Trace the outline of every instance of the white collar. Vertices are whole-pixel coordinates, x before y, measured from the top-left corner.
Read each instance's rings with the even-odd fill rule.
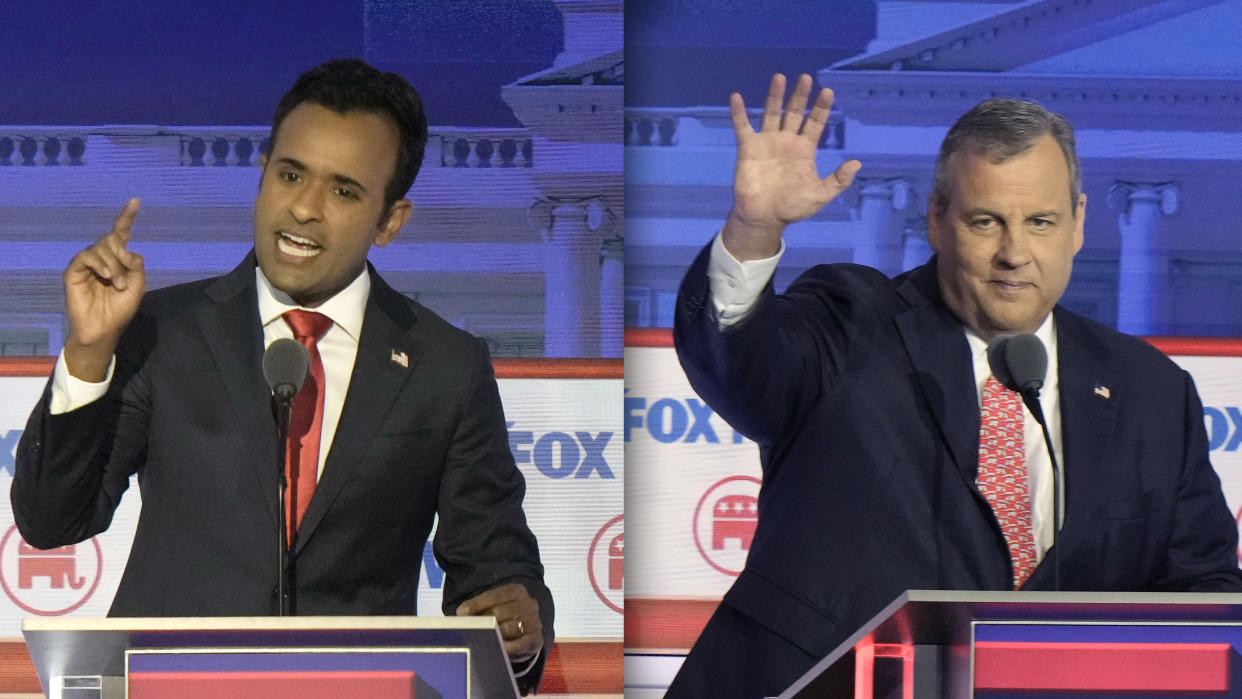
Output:
[[[331,318],[335,325],[345,331],[355,342],[359,341],[365,309],[371,286],[368,270],[364,269],[352,282],[339,292],[311,310],[324,314]],[[255,270],[259,313],[262,325],[266,326],[279,319],[283,313],[293,309],[305,308],[298,304],[287,294],[273,287],[257,264]]]

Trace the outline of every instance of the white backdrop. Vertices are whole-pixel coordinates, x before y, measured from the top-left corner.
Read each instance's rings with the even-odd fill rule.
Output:
[[[509,424],[511,448],[527,482],[526,515],[539,542],[548,584],[556,604],[557,637],[622,637],[623,528],[623,444],[619,433],[622,386],[621,379],[542,378],[538,379],[501,379],[498,384]],[[41,552],[26,548],[15,528],[8,496],[0,499],[0,627],[0,637],[20,637],[20,619],[36,615],[106,616],[126,561],[140,505],[136,483],[126,493],[108,532],[70,548]],[[43,377],[6,377],[0,370],[0,491],[7,493],[12,479],[14,452],[28,416],[46,381]],[[442,574],[426,546],[418,606],[423,615],[439,615]]]
[[[748,508],[758,494],[760,470],[756,444],[742,438],[698,398],[683,374],[672,347],[634,346],[626,347],[625,445],[628,468],[626,487],[627,507],[635,513],[629,518],[630,549],[627,597],[664,599],[703,598],[718,599],[729,588],[744,562],[755,521]],[[1174,360],[1193,375],[1204,404],[1213,465],[1221,478],[1228,504],[1237,517],[1242,501],[1242,356],[1173,356]],[[1217,343],[1218,352],[1237,351]]]

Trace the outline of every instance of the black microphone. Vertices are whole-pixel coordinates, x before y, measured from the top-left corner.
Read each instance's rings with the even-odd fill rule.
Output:
[[[1037,398],[1043,385],[1048,363],[1047,353],[1042,343],[1036,335],[1028,333],[1017,335],[1002,334],[993,339],[987,349],[989,365],[994,375],[1008,388],[1026,397],[1029,392]]]
[[[277,608],[279,616],[290,616],[296,613],[296,591],[293,583],[291,567],[287,566],[287,530],[288,512],[285,496],[288,486],[286,474],[286,461],[291,413],[292,400],[309,376],[310,360],[308,349],[301,343],[291,338],[281,338],[270,344],[265,352],[262,363],[264,378],[273,392],[278,434],[278,481],[277,574]]]
[[[1061,590],[1058,542],[1061,518],[1062,480],[1055,453],[1039,399],[1039,395],[1047,372],[1048,360],[1047,351],[1037,336],[1030,333],[1016,335],[1004,334],[996,336],[989,344],[987,351],[989,366],[994,376],[1008,388],[1020,394],[1024,402],[1041,427],[1052,466],[1054,495],[1053,530],[1053,544],[1054,590]]]
[[[310,364],[309,352],[303,344],[291,338],[283,338],[275,341],[266,349],[262,362],[262,369],[265,379],[275,396],[283,400],[289,400],[299,391],[309,374]]]

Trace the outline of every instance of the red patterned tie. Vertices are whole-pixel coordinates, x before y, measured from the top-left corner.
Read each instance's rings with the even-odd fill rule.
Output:
[[[1007,541],[1012,565],[1014,589],[1020,589],[1034,570],[1037,563],[1032,530],[1028,483],[1024,452],[1024,420],[1021,397],[1005,387],[992,375],[985,384],[981,415],[977,482],[979,489],[992,508]]]
[[[311,311],[291,310],[282,316],[293,332],[295,339],[306,347],[310,356],[310,375],[294,398],[291,414],[286,465],[288,484],[285,499],[289,520],[287,528],[288,544],[292,548],[296,533],[316,486],[324,406],[323,387],[325,383],[323,364],[316,344],[334,324],[328,316]]]

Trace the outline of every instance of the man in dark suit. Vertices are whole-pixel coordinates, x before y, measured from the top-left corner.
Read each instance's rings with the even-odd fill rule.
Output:
[[[132,474],[137,473],[143,502],[132,551],[110,613],[118,616],[273,614],[277,608],[278,442],[271,395],[260,366],[265,347],[280,337],[300,336],[298,317],[320,326],[306,343],[312,352],[311,402],[293,410],[309,419],[292,433],[288,562],[299,614],[414,614],[423,546],[438,513],[434,551],[445,572],[444,613],[495,616],[524,690],[536,686],[552,640],[552,606],[536,544],[522,513],[524,482],[509,451],[504,417],[486,346],[390,288],[366,262],[371,245],[387,245],[409,218],[412,203],[405,198],[422,160],[428,129],[417,94],[403,79],[354,59],[328,62],[303,75],[278,106],[255,205],[255,248],[237,268],[224,276],[146,293],[143,258],[127,249],[139,202],[131,199],[108,234],[75,257],[64,274],[70,329],[62,356],[19,445],[11,498],[21,534],[43,549],[82,541],[106,529]]]
[[[1029,101],[989,100],[962,117],[942,143],[928,215],[929,240],[936,254],[927,264],[891,280],[867,266],[818,265],[776,296],[770,284],[786,224],[807,218],[846,188],[862,165],[850,160],[821,181],[813,157],[831,105],[831,92],[823,89],[803,121],[812,81],[803,75],[781,116],[784,76],[774,77],[758,134],[749,127],[739,95],[730,98],[738,147],[734,206],[721,233],[693,264],[680,290],[675,328],[678,355],[693,386],[720,415],[759,444],[764,474],[756,532],[746,565],[684,663],[668,697],[776,695],[906,589],[1240,591],[1236,529],[1209,461],[1202,409],[1190,376],[1151,346],[1057,307],[1082,241],[1085,206],[1071,126]],[[1038,426],[1014,395],[1012,420],[997,420],[994,403],[1006,390],[989,377],[987,342],[1002,333],[1034,333],[1049,348],[1050,366],[1041,400],[1064,477],[1064,516],[1055,522],[1053,466]],[[1007,443],[1003,469],[1022,490],[1011,500],[996,500],[997,426],[1003,422]]]

